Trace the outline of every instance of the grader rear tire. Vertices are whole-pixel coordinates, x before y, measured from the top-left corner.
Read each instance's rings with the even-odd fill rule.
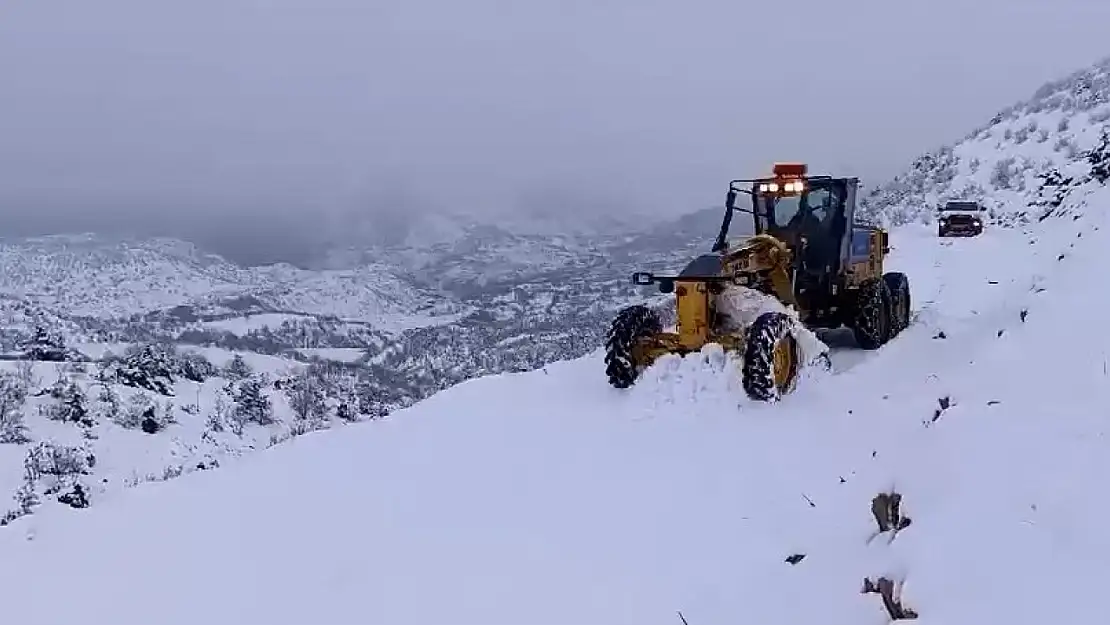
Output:
[[[890,304],[890,338],[895,337],[909,326],[911,313],[911,296],[908,278],[903,272],[887,272],[883,277],[891,296]]]
[[[748,330],[742,370],[742,385],[749,398],[758,401],[775,401],[792,391],[799,375],[800,351],[798,342],[794,334],[794,320],[786,314],[777,312],[766,312],[759,316]]]
[[[865,350],[876,350],[888,342],[891,336],[891,293],[886,281],[881,278],[873,278],[862,283],[857,294],[856,311],[851,326],[858,345]]]
[[[657,313],[643,305],[633,305],[620,310],[611,324],[607,334],[605,359],[606,365],[606,372],[609,382],[613,387],[621,389],[631,387],[639,376],[641,363],[636,363],[632,353],[632,347],[638,339],[662,332],[662,323]]]

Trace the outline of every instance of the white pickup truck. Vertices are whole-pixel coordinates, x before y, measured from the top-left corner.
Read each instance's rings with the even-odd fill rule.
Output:
[[[942,237],[953,236],[977,236],[983,232],[986,210],[982,205],[974,201],[949,201],[939,210],[938,227],[938,236]]]

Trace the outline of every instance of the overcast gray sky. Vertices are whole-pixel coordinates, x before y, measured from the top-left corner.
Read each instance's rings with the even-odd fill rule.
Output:
[[[910,3],[885,0],[558,0],[6,0],[0,9],[0,207],[12,225],[68,213],[90,221],[109,214],[145,215],[162,225],[203,216],[207,228],[216,215],[269,215],[279,224],[368,211],[384,197],[418,197],[420,206],[445,206],[478,214],[508,208],[557,188],[590,203],[674,214],[720,202],[728,178],[762,174],[774,159],[808,160],[816,170],[860,175],[869,183],[893,174],[923,150],[957,138],[1012,101],[1028,96],[1041,84],[1110,54],[1104,31],[1110,4],[1093,0],[933,0]]]

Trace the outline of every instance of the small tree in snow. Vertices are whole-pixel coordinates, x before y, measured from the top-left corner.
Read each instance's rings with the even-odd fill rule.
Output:
[[[100,378],[109,379],[125,385],[169,396],[173,395],[172,385],[174,381],[174,374],[178,367],[172,352],[164,345],[147,344],[136,347],[129,348],[122,358],[109,358],[102,362]]]
[[[39,322],[34,325],[31,336],[24,347],[25,357],[30,360],[53,362],[63,362],[67,360],[67,351],[62,333],[47,327],[43,322]]]
[[[21,517],[31,514],[34,508],[41,503],[35,488],[35,482],[29,478],[29,475],[25,469],[24,480],[13,496],[17,507],[13,510],[10,510],[0,517],[0,526],[4,526]]]
[[[357,388],[357,381],[353,376],[347,378],[344,383],[340,385],[338,396],[338,403],[336,409],[336,416],[340,419],[346,422],[356,422],[359,418]]]
[[[1101,131],[1100,140],[1098,145],[1086,154],[1086,160],[1090,167],[1090,177],[1101,184],[1106,184],[1107,180],[1110,180],[1110,136],[1105,126]]]
[[[177,367],[177,371],[182,378],[196,382],[201,383],[218,373],[216,366],[211,363],[208,359],[201,354],[194,352],[184,352],[176,355]]]
[[[230,380],[239,381],[245,379],[254,373],[248,363],[244,360],[240,354],[235,354],[224,369],[224,376]]]
[[[252,375],[238,384],[234,400],[235,404],[233,411],[233,417],[241,423],[252,422],[261,425],[269,425],[274,423],[273,410],[270,400],[263,391],[263,384],[260,378]]]
[[[1046,207],[1051,210],[1059,207],[1071,190],[1074,181],[1072,177],[1065,177],[1055,168],[1037,176],[1042,180],[1038,193],[1038,198],[1033,204]]]
[[[6,372],[0,372],[0,444],[23,444],[30,441],[24,419],[24,408],[28,392],[27,386],[16,376]]]
[[[122,403],[119,396],[109,384],[100,384],[92,406],[92,414],[97,418],[104,419],[119,424],[123,421],[122,417],[123,413]]]
[[[355,391],[357,410],[359,414],[373,418],[377,418],[382,416],[383,412],[377,390],[374,387],[371,380],[368,376],[361,376],[358,380],[355,387]]]
[[[341,399],[336,409],[336,416],[340,419],[346,422],[353,422],[358,421],[359,416],[356,409],[353,407],[354,403],[345,399]]]
[[[206,419],[205,435],[224,432],[229,426],[233,433],[240,437],[243,433],[243,423],[234,418],[233,412],[234,404],[231,398],[231,386],[217,390],[214,399],[213,410]]]

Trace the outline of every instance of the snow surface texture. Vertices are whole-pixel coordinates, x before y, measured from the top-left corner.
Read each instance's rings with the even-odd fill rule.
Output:
[[[845,371],[803,384],[777,405],[747,403],[728,364],[708,351],[652,367],[638,385],[624,393],[607,386],[599,353],[529,373],[473,379],[380,421],[308,436],[225,467],[131,490],[128,495],[79,512],[59,506],[16,521],[0,535],[0,586],[12,597],[6,614],[19,623],[91,622],[158,623],[601,623],[674,624],[679,609],[690,623],[833,624],[886,623],[879,595],[860,593],[865,578],[905,581],[902,600],[923,625],[1091,623],[1090,602],[1110,574],[1110,547],[1096,499],[1110,465],[1106,439],[1110,339],[1096,329],[1103,320],[1102,272],[1110,256],[1106,213],[1110,192],[1088,186],[1071,195],[1090,208],[1080,217],[1051,219],[1025,228],[997,228],[973,239],[939,240],[928,226],[901,227],[891,235],[895,247],[916,251],[897,257],[915,295],[913,324],[896,339]],[[874,496],[898,491],[909,527],[879,537],[871,509]]]

